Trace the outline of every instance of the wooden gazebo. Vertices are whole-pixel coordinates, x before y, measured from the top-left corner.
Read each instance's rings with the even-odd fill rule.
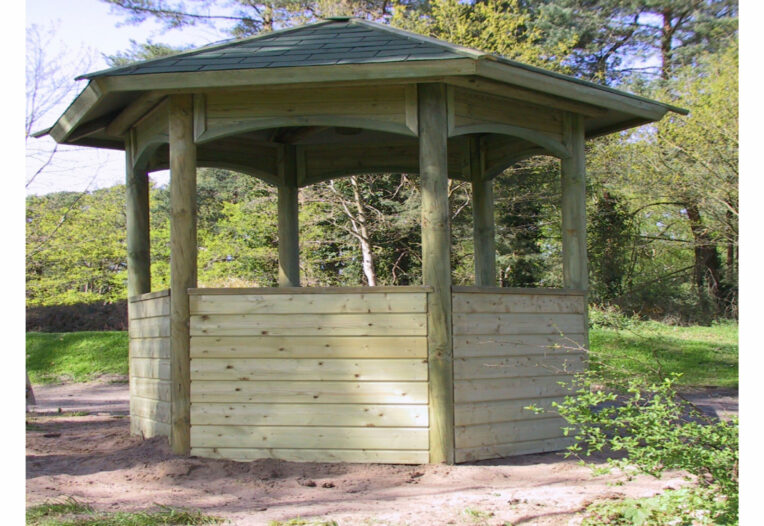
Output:
[[[408,463],[450,463],[564,448],[560,419],[523,410],[530,402],[545,407],[565,394],[559,383],[584,366],[581,352],[566,352],[558,344],[571,340],[586,345],[585,139],[656,121],[678,108],[473,50],[357,19],[335,18],[309,25],[201,48],[177,55],[84,75],[90,82],[48,132],[59,143],[125,150],[127,163],[127,223],[130,348],[131,431],[145,436],[168,435],[174,453],[240,459],[270,457],[294,460]],[[423,286],[415,287],[300,288],[297,188],[344,175],[391,172],[419,173],[421,187]],[[197,166],[227,168],[263,179],[278,188],[279,288],[198,289],[195,196]],[[564,289],[504,289],[496,287],[492,179],[518,161],[538,153],[561,158]],[[474,201],[475,287],[451,287],[448,177],[471,181]],[[171,291],[151,291],[148,172],[170,168],[171,177]]]

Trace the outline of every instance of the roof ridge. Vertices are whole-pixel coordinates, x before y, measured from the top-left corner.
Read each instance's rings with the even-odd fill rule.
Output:
[[[449,51],[475,59],[493,58],[492,54],[476,49],[462,46],[405,30],[394,27],[386,24],[382,24],[364,19],[355,17],[351,17],[348,21],[354,24],[362,25],[392,33],[396,36],[419,42],[423,42],[443,48]]]
[[[328,25],[338,20],[323,19],[318,21],[278,30],[237,39],[230,39],[209,44],[176,54],[146,60],[122,66],[117,66],[80,75],[75,78],[75,80],[89,79],[109,73],[120,72],[133,68],[166,60],[176,59],[180,57],[187,57],[224,47],[244,44],[255,40],[264,39],[274,36],[279,36],[305,28],[315,26]]]

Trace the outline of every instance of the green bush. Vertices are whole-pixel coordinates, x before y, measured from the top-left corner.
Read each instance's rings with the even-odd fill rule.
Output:
[[[610,513],[608,522],[601,515],[604,509],[593,507],[591,524],[669,524],[656,520],[644,522],[656,514],[677,514],[673,519],[685,520],[688,516],[696,517],[697,524],[736,524],[738,520],[738,419],[726,421],[710,418],[679,396],[674,387],[678,374],[657,383],[634,376],[617,386],[605,390],[597,388],[600,380],[591,373],[584,373],[575,378],[572,394],[553,407],[570,424],[564,431],[575,436],[575,442],[566,454],[580,458],[598,452],[614,452],[623,456],[608,459],[606,468],[597,468],[597,472],[607,472],[617,467],[628,477],[638,474],[648,474],[659,478],[666,470],[683,470],[691,475],[696,484],[677,492],[670,492],[650,501],[640,501],[639,507],[628,501],[606,507],[605,512]]]

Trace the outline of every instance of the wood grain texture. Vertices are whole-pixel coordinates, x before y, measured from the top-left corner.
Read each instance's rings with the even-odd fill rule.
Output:
[[[581,353],[585,351],[585,334],[568,333],[563,335],[557,334],[529,334],[507,335],[454,335],[454,356],[458,358],[479,357],[497,357],[525,355],[549,355]]]
[[[584,353],[578,353],[567,355],[563,354],[510,357],[493,357],[463,358],[455,359],[454,366],[454,380],[474,380],[500,378],[557,376],[578,373],[584,369],[586,357]]]
[[[585,329],[583,315],[566,313],[554,314],[541,313],[537,314],[517,313],[502,313],[498,314],[482,313],[454,313],[453,318],[454,334],[465,335],[497,335],[520,334],[561,334],[574,333],[579,334],[584,333]]]
[[[191,317],[190,328],[192,336],[217,335],[223,336],[260,335],[282,336],[287,335],[302,336],[369,336],[402,335],[420,336],[427,334],[427,322],[425,314],[311,314],[299,315],[277,314],[225,315],[204,315]]]
[[[456,404],[455,421],[456,426],[467,426],[524,420],[532,420],[540,418],[548,418],[550,414],[556,414],[552,405],[555,402],[561,402],[564,397],[552,397],[550,398],[540,398],[531,402],[527,400],[500,400],[484,402],[464,403]],[[525,408],[532,404],[544,410],[544,413],[537,415],[531,410]]]
[[[561,438],[563,434],[561,429],[567,425],[565,420],[560,417],[554,416],[547,418],[457,427],[455,438],[457,448],[470,448],[488,446],[505,443]]]
[[[191,364],[191,380],[237,380],[262,381],[277,380],[304,381],[310,380],[321,381],[331,380],[346,381],[427,381],[427,360],[381,359],[253,359],[193,358]]]
[[[386,293],[376,293],[312,294],[307,295],[286,293],[275,295],[242,294],[238,295],[191,295],[190,301],[192,315],[218,314],[320,314],[364,313],[368,314],[385,313],[426,313],[426,294],[414,292]]]
[[[129,326],[129,331],[130,338],[147,338],[170,337],[170,320],[166,317],[151,317],[132,320]]]
[[[136,319],[169,316],[170,306],[170,302],[169,296],[152,300],[147,300],[131,302],[131,313],[132,319]]]
[[[391,427],[427,427],[428,422],[427,405],[341,404],[275,404],[253,403],[249,404],[217,403],[205,403],[197,402],[192,405],[191,414],[193,425],[234,425],[251,426],[255,425],[288,426]]]
[[[132,357],[131,360],[132,375],[137,378],[148,378],[165,379],[169,380],[170,376],[170,364],[169,359],[147,358],[138,358]]]
[[[520,295],[512,294],[454,293],[453,302],[453,309],[455,313],[569,313],[583,314],[586,308],[586,304],[583,296],[540,294],[533,294],[532,288],[527,294]]]
[[[278,231],[278,247],[279,263],[278,280],[281,287],[300,287],[299,250],[299,212],[298,197],[296,152],[294,145],[284,145],[282,168],[282,184],[278,186],[277,207]]]
[[[358,338],[351,336],[193,336],[191,340],[191,358],[327,358],[427,358],[427,337],[409,337],[387,336]]]
[[[191,432],[194,447],[219,447],[259,448],[276,447],[281,448],[334,449],[423,450],[427,448],[428,440],[428,431],[423,428],[334,427],[266,426],[219,426],[193,425]]]
[[[469,462],[488,459],[501,458],[512,456],[547,452],[563,450],[574,441],[568,437],[562,437],[560,438],[544,439],[540,440],[536,439],[523,442],[497,444],[470,448],[461,448],[456,451],[456,462]]]
[[[448,195],[447,103],[445,85],[433,83],[418,85],[420,168],[420,176],[422,200],[422,263],[423,283],[434,288],[428,296],[428,308],[427,315],[430,413],[430,462],[454,464],[453,429],[453,352],[451,334],[451,274],[450,259],[451,243]]]
[[[209,381],[195,380],[191,387],[191,402],[252,403],[323,403],[356,404],[427,404],[427,384],[423,382],[357,382],[335,381],[275,381],[261,382],[239,381]]]
[[[149,189],[148,174],[143,170],[135,167],[132,154],[132,140],[129,135],[125,143],[126,159],[126,231],[128,282],[127,291],[129,297],[151,292],[150,251],[149,200]],[[133,306],[129,305],[131,316],[135,315]]]
[[[194,447],[190,453],[195,456],[213,458],[222,458],[237,461],[248,462],[259,459],[269,458],[295,462],[366,463],[397,464],[426,464],[430,458],[427,451],[405,450],[319,449],[248,448],[201,448]]]
[[[585,153],[584,149],[585,141],[584,121],[582,117],[570,114],[565,117],[565,136],[564,140],[571,153],[571,158],[561,160],[562,199],[561,197],[563,278],[564,286],[585,291],[588,289],[588,274],[586,236],[586,194]]]
[[[510,99],[499,95],[454,86],[449,88],[453,91],[454,106],[453,110],[454,120],[452,127],[456,131],[460,128],[474,125],[487,124],[501,124],[520,127],[547,134],[559,140],[562,136],[562,112],[552,108],[537,104]]]
[[[146,418],[135,415],[131,417],[131,433],[141,435],[146,439],[158,436],[169,436],[171,427],[169,424]]]
[[[572,375],[562,376],[522,377],[514,378],[510,380],[504,379],[462,380],[455,381],[454,395],[456,404],[465,403],[501,400],[515,400],[522,399],[531,402],[539,398],[563,396],[570,393],[569,386],[572,380]]]
[[[477,135],[470,138],[470,176],[472,188],[473,212],[474,269],[475,275],[475,285],[479,287],[494,287],[496,283],[496,261],[493,181],[483,179],[483,169],[481,159],[481,144]]]
[[[131,358],[157,358],[170,359],[170,343],[169,338],[156,338],[130,339],[130,354]]]
[[[215,91],[206,94],[206,130],[200,136],[200,141],[253,130],[289,126],[307,126],[312,125],[357,127],[398,133],[404,135],[415,136],[417,131],[409,128],[411,118],[407,118],[406,85],[378,85],[361,87],[301,88],[289,88],[282,90]]]
[[[196,286],[197,275],[196,196],[196,149],[193,136],[193,105],[191,95],[175,95],[170,97],[169,112],[170,154],[170,188],[171,222],[170,244],[171,290],[170,333],[171,343],[172,415],[170,443],[174,454],[188,455],[190,449],[190,407],[189,394],[190,388],[189,359],[189,304],[187,290]]]

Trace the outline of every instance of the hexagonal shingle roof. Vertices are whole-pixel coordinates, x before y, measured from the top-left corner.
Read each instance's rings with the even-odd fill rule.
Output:
[[[223,42],[176,55],[86,74],[78,78],[89,79],[104,76],[137,75],[142,74],[308,66],[448,59],[485,56],[485,53],[359,19],[342,17],[248,38]]]

